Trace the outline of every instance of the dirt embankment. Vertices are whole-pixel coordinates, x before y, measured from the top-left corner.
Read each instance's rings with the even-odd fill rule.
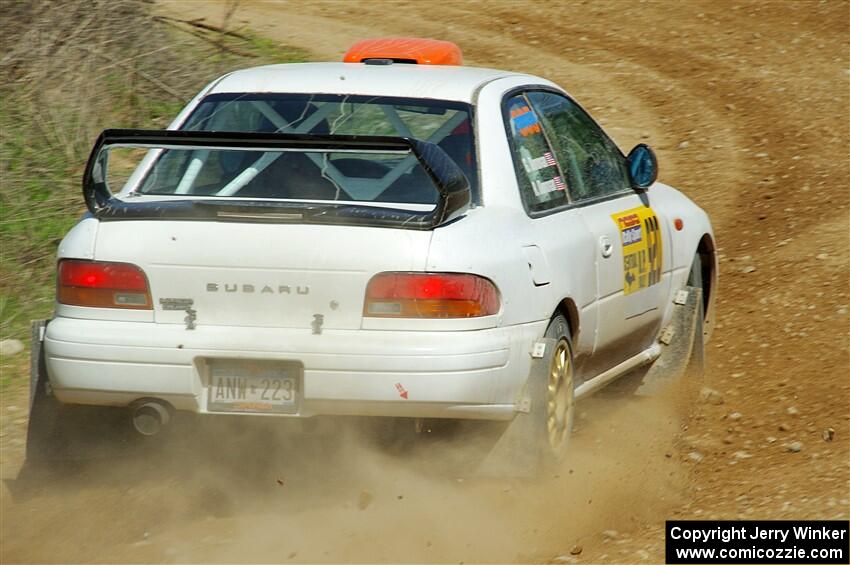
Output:
[[[153,462],[100,479],[90,474],[63,486],[59,493],[13,504],[4,490],[2,561],[301,560],[352,561],[543,561],[557,557],[578,562],[663,562],[663,521],[668,518],[848,518],[850,395],[848,338],[848,3],[551,3],[461,2],[422,8],[422,2],[241,2],[232,19],[276,40],[309,48],[321,59],[336,59],[357,38],[384,35],[431,36],[460,43],[469,64],[519,69],[545,76],[563,85],[601,121],[624,148],[643,140],[658,149],[662,180],[683,190],[710,213],[717,233],[721,266],[719,323],[708,352],[711,401],[694,404],[684,428],[671,406],[662,402],[609,404],[600,399],[584,408],[572,460],[561,476],[532,489],[506,484],[457,482],[434,470],[434,460],[398,460],[363,450],[344,451],[338,468],[306,471],[289,452],[273,466],[253,455],[256,444],[210,451],[205,461]],[[216,21],[223,17],[223,4],[197,2],[160,4],[163,11]],[[3,432],[23,423],[4,399]],[[4,440],[4,479],[20,454]]]

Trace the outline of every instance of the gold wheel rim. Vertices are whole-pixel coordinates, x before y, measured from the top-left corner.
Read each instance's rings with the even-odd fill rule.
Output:
[[[558,342],[550,367],[547,391],[547,428],[550,447],[555,451],[559,451],[568,437],[573,406],[573,370],[567,342],[563,339]]]

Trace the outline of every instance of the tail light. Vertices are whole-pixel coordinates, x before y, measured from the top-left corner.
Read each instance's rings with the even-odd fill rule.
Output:
[[[59,261],[57,299],[59,303],[79,306],[135,309],[153,309],[146,274],[138,267],[129,263],[101,262],[71,259]]]
[[[363,316],[372,317],[418,318],[462,318],[486,316],[498,313],[500,307],[498,292],[494,284],[485,278],[469,274],[435,273],[398,273],[389,272],[376,274],[370,281],[367,287]]]

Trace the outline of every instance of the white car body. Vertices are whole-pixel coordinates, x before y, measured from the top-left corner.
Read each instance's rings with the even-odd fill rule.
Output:
[[[527,86],[563,92],[555,83],[530,75],[468,67],[320,63],[277,65],[235,72],[210,83],[168,127],[178,130],[202,99],[210,94],[247,92],[328,93],[438,99],[469,103],[474,109],[480,199],[457,220],[429,230],[342,225],[169,221],[102,222],[92,216],[82,219],[61,242],[57,258],[134,263],[147,274],[155,308],[148,310],[82,307],[59,303],[43,337],[46,365],[53,394],[63,403],[126,406],[145,398],[161,399],[177,409],[198,413],[216,412],[210,405],[211,362],[290,361],[302,367],[296,408],[280,416],[359,415],[508,420],[520,409],[522,388],[529,374],[534,348],[555,313],[562,312],[570,322],[578,382],[577,396],[659,355],[659,333],[670,319],[674,295],[685,283],[696,252],[708,254],[714,278],[713,232],[707,214],[680,192],[657,181],[647,192],[631,190],[532,219],[523,207],[503,114],[505,94]],[[500,311],[496,315],[458,319],[375,318],[363,316],[364,291],[371,276],[384,271],[472,273],[493,281],[500,295]],[[663,250],[660,281],[636,292],[624,293],[622,235],[613,215],[643,206],[646,201],[659,219]],[[190,298],[197,316],[193,328],[188,328],[183,310],[162,310],[161,298]],[[156,200],[154,196],[129,196],[131,181],[117,199]],[[710,328],[713,296],[710,292],[706,328]],[[321,333],[314,332],[315,315],[322,316]]]

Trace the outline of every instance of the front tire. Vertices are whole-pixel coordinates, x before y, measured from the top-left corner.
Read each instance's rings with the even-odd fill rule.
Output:
[[[701,255],[697,252],[693,259],[689,276],[687,282],[687,286],[700,289],[703,293],[696,307],[695,316],[696,317],[693,344],[686,372],[692,378],[697,378],[701,379],[704,375],[704,368],[705,356],[704,352],[705,344],[705,309],[706,299],[704,292]]]
[[[683,393],[686,397],[695,395],[694,389],[699,390],[704,374],[705,312],[706,298],[702,295],[703,289],[701,254],[695,253],[688,277],[682,289],[693,293],[700,290],[700,296],[692,305],[690,297],[687,305],[673,306],[673,308],[688,308],[688,322],[677,326],[672,322],[675,330],[672,344],[665,345],[661,357],[650,364],[638,367],[609,385],[600,393],[603,397],[618,398],[637,396],[654,396],[668,384],[681,378],[685,379]],[[671,358],[667,348],[673,348],[678,351]],[[681,314],[677,309],[673,314],[674,320]],[[681,340],[684,345],[680,347],[676,340]],[[682,348],[687,348],[681,354]]]

